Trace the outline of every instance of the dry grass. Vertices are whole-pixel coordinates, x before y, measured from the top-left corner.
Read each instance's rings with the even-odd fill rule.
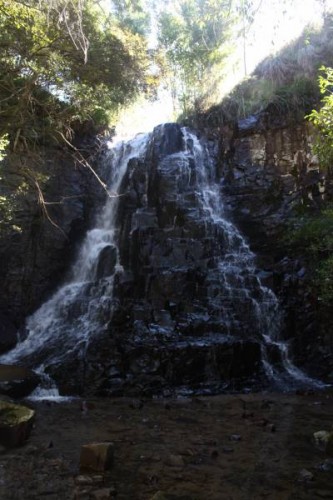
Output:
[[[281,113],[289,119],[298,119],[308,113],[319,104],[320,98],[317,80],[319,68],[323,65],[333,67],[333,15],[327,15],[322,28],[318,29],[311,26],[306,27],[301,36],[287,45],[274,56],[267,57],[257,66],[252,75],[238,84],[228,96],[224,98],[219,106],[219,112],[216,111],[217,107],[211,107],[206,112],[208,116],[218,114],[220,122],[231,121],[264,111],[277,113]],[[201,113],[205,112],[203,104],[200,108]]]

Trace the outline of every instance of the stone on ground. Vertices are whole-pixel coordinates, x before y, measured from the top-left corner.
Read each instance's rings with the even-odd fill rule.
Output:
[[[31,409],[21,405],[12,404],[5,401],[0,401],[0,443],[6,447],[13,447],[22,445],[28,438],[30,434],[34,420],[35,415],[35,411]]]
[[[114,450],[113,443],[105,442],[101,443],[93,443],[81,446],[80,465],[80,470],[93,471],[98,472],[102,472],[107,470],[111,467],[113,460]]]

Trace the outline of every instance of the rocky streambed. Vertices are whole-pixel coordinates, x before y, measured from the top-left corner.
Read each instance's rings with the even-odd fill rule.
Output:
[[[171,400],[96,399],[89,401],[75,400],[67,403],[27,402],[36,412],[35,426],[25,446],[9,450],[2,448],[0,455],[0,499],[91,499],[114,498],[122,500],[208,499],[212,500],[231,499],[269,499],[284,500],[333,498],[333,457],[313,443],[313,434],[318,431],[331,429],[333,421],[333,391],[284,395],[285,394],[241,394]],[[112,467],[106,472],[79,472],[81,446],[93,442],[113,442],[114,457]]]

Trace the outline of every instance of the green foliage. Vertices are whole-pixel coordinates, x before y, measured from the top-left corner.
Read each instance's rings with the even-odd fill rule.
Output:
[[[333,302],[333,207],[331,206],[325,209],[319,214],[315,216],[305,216],[297,221],[297,228],[292,230],[289,234],[289,243],[295,248],[307,256],[311,264],[315,274],[315,282],[320,298],[325,302]]]
[[[127,28],[122,30],[112,16],[105,16],[92,0],[56,0],[49,2],[38,0],[12,1],[0,0],[0,86],[1,116],[0,137],[8,133],[11,149],[30,149],[33,143],[59,139],[63,135],[70,137],[72,123],[97,120],[96,126],[107,126],[110,114],[116,113],[119,107],[132,99],[145,84],[148,61],[145,38]]]
[[[222,107],[224,114],[231,119],[242,118],[265,110],[274,112],[275,115],[282,115],[292,120],[303,118],[305,113],[310,111],[314,103],[318,101],[319,97],[319,93],[315,82],[307,77],[297,76],[294,81],[287,85],[279,85],[276,81],[252,76],[244,81],[234,89],[230,95],[223,100]]]
[[[172,2],[172,9],[164,11],[159,15],[159,42],[164,51],[169,67],[169,72],[174,98],[180,103],[182,111],[186,113],[189,108],[204,90],[205,80],[209,80],[213,70],[223,63],[227,54],[226,43],[229,39],[232,20],[229,1],[205,0],[181,0],[179,3]]]
[[[304,114],[310,110],[314,102],[318,100],[319,96],[316,84],[313,80],[305,77],[298,77],[289,85],[284,85],[277,88],[270,98],[270,105],[276,109],[277,113],[291,115],[294,119],[303,118]]]
[[[112,3],[116,19],[119,25],[122,29],[129,30],[134,33],[144,36],[149,32],[150,26],[150,15],[147,1],[143,0],[112,0]]]
[[[70,145],[76,132],[81,130],[88,122],[92,131],[101,132],[115,119],[120,109],[129,103],[151,83],[156,84],[152,80],[148,83],[150,59],[145,38],[141,33],[142,29],[129,21],[139,10],[140,1],[133,2],[133,8],[125,20],[115,11],[111,14],[105,14],[95,0],[0,0],[0,174],[1,178],[0,195],[0,232],[16,229],[16,214],[23,211],[26,199],[36,200],[45,216],[48,216],[42,190],[50,174],[43,153],[44,146],[55,146],[68,147],[73,155]],[[76,151],[74,159],[81,161],[80,153]],[[116,4],[126,6],[128,2],[119,0]]]
[[[319,134],[314,146],[314,151],[318,156],[320,162],[323,167],[329,170],[332,169],[333,163],[333,68],[321,67],[320,70],[324,73],[319,76],[319,84],[320,92],[323,96],[321,100],[321,106],[319,110],[313,110],[307,117],[315,126],[318,130]]]

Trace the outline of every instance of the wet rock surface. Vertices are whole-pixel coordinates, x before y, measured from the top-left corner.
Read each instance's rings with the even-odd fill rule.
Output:
[[[111,227],[116,239],[100,243],[95,275],[84,276],[77,297],[74,284],[69,284],[56,304],[56,336],[50,328],[48,339],[23,360],[29,366],[38,366],[46,361],[46,372],[55,379],[62,394],[111,395],[161,395],[202,393],[259,389],[268,385],[267,374],[262,363],[263,357],[277,368],[277,374],[283,370],[282,350],[273,342],[263,350],[264,336],[280,338],[278,302],[269,289],[274,288],[279,295],[285,314],[283,338],[290,341],[295,361],[316,377],[332,378],[331,333],[321,334],[318,328],[317,302],[307,284],[307,271],[301,260],[285,257],[279,241],[284,221],[296,203],[322,199],[318,169],[311,155],[307,130],[298,125],[292,132],[284,126],[264,127],[260,118],[256,117],[240,124],[234,135],[226,133],[219,151],[216,141],[203,140],[204,147],[199,148],[197,137],[175,124],[167,124],[156,128],[151,137],[145,154],[132,156],[120,186],[116,228]],[[253,249],[259,253],[258,268],[246,243],[237,229],[219,209],[222,202],[247,234]],[[58,350],[56,338],[61,332],[64,345],[74,330],[83,334],[56,359],[50,360]],[[78,200],[70,215],[82,220],[85,208]],[[60,246],[51,244],[57,249],[56,266],[62,265]],[[70,232],[75,219],[68,219],[65,225]],[[40,264],[49,273],[48,263]],[[41,319],[35,329],[41,331]]]
[[[164,394],[177,386],[191,390],[217,392],[226,389],[257,386],[265,380],[261,364],[260,329],[254,307],[255,301],[263,302],[265,298],[257,278],[247,262],[251,257],[243,247],[241,236],[230,228],[218,211],[204,196],[216,196],[216,203],[220,204],[218,184],[214,161],[203,146],[199,156],[195,138],[175,124],[166,124],[155,129],[144,158],[132,158],[122,183],[117,217],[119,230],[119,256],[124,272],[116,276],[114,292],[115,308],[109,327],[110,339],[88,348],[87,353],[88,365],[88,386],[94,386],[89,374],[89,366],[97,366],[99,353],[109,351],[114,360],[100,360],[109,374],[97,389],[98,394],[127,394],[133,390]],[[224,271],[220,269],[221,262],[226,262]],[[207,175],[207,185],[202,184]]]
[[[14,398],[22,398],[27,396],[36,388],[40,381],[40,377],[31,370],[28,369],[21,366],[9,365],[4,365],[0,364],[0,394]]]
[[[132,407],[129,399],[97,399],[87,402],[88,411],[82,412],[82,402],[33,404],[36,411],[36,424],[27,443],[21,448],[0,452],[0,497],[11,500],[46,498],[61,500],[99,498],[116,498],[120,500],[145,500],[155,498],[202,500],[228,498],[243,500],[267,498],[273,500],[332,498],[333,489],[329,457],[313,445],[312,436],[317,429],[329,429],[332,423],[333,405],[332,393],[321,393],[302,396],[270,394],[235,395],[172,400],[144,400],[141,407]],[[79,468],[81,446],[89,442],[112,442],[114,446],[114,460],[111,469],[103,472],[80,473]],[[257,423],[265,419],[276,425],[276,432],[270,432],[266,427]],[[240,440],[229,441],[232,435],[242,435]]]
[[[279,298],[284,313],[285,323],[283,336],[290,341],[294,359],[297,365],[314,376],[332,382],[333,378],[333,356],[332,315],[328,308],[323,307],[311,282],[312,277],[310,267],[302,255],[293,255],[286,238],[290,217],[300,217],[304,213],[317,213],[323,203],[333,199],[333,186],[331,176],[318,167],[318,159],[312,154],[313,132],[312,126],[306,122],[289,123],[285,118],[267,111],[247,118],[233,125],[227,125],[218,129],[206,129],[207,133],[218,140],[220,173],[224,178],[224,201],[231,217],[238,225],[249,240],[251,247],[257,256],[259,265],[264,272],[263,281],[267,286],[272,287]]]
[[[0,330],[0,348],[3,352],[16,343],[11,332],[13,328],[17,331],[27,315],[32,313],[46,299],[65,277],[69,264],[76,252],[77,245],[86,230],[96,202],[100,200],[99,186],[92,179],[87,169],[75,167],[71,154],[58,148],[50,147],[38,152],[48,180],[43,186],[43,195],[47,203],[48,219],[37,202],[36,193],[28,194],[20,211],[15,214],[15,222],[21,231],[11,232],[0,239],[0,277],[2,285],[0,296],[0,309],[6,313],[6,328],[3,320]],[[5,340],[10,335],[12,340],[3,346]],[[27,166],[31,159],[27,158]]]

